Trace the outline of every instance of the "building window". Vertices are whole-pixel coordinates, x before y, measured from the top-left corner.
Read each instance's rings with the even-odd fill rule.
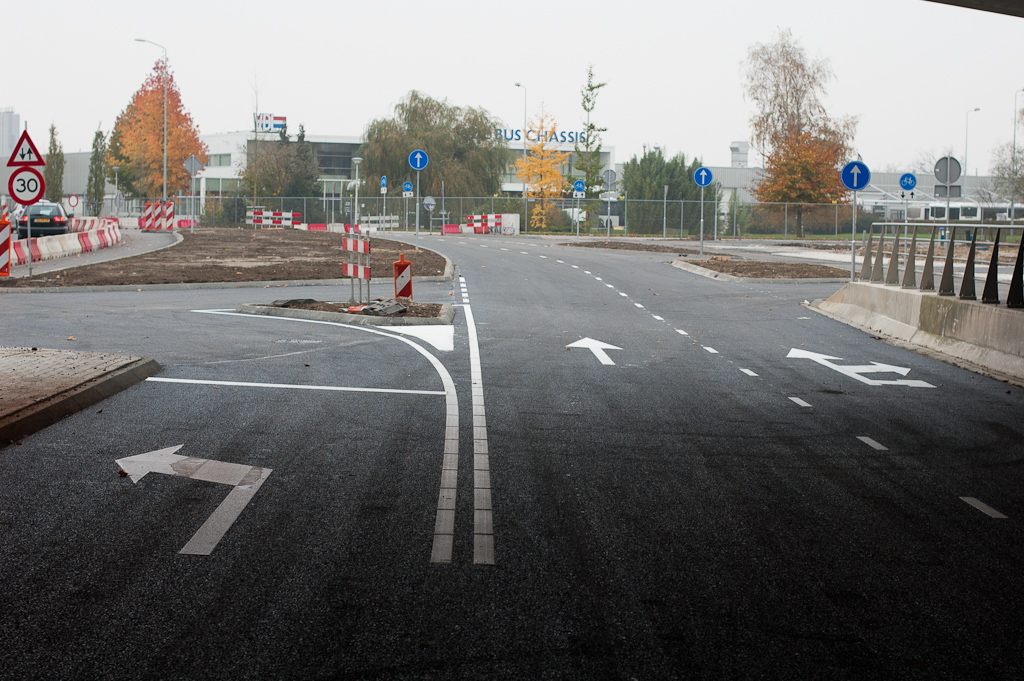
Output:
[[[206,167],[226,167],[231,165],[231,153],[225,154],[213,154],[209,155]]]

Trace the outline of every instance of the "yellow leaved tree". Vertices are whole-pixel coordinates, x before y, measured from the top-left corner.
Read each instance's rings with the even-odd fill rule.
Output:
[[[554,119],[542,111],[540,116],[531,120],[526,143],[526,155],[516,161],[517,177],[524,182],[528,199],[531,195],[539,200],[538,206],[531,213],[530,220],[532,229],[546,229],[552,210],[557,210],[555,202],[569,186],[562,170],[571,153],[558,151],[557,128]]]

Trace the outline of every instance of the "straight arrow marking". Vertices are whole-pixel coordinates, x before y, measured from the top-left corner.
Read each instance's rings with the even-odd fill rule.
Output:
[[[190,555],[210,555],[219,542],[272,471],[270,469],[177,455],[183,444],[116,460],[121,469],[136,483],[150,472],[230,485],[233,489],[179,553]]]
[[[604,365],[615,365],[615,363],[604,350],[621,350],[622,348],[587,337],[577,341],[566,346],[566,348],[585,348],[591,350],[597,359]]]

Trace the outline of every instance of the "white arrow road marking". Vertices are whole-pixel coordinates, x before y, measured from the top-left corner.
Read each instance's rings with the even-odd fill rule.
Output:
[[[989,516],[995,519],[1007,519],[1008,517],[977,499],[972,497],[960,497],[961,500],[974,507]]]
[[[566,348],[585,348],[591,350],[593,353],[603,365],[615,365],[615,363],[607,354],[604,350],[621,350],[622,348],[612,345],[587,337],[566,346]]]
[[[868,373],[894,373],[905,376],[910,372],[910,368],[902,367],[875,362],[868,365],[842,365],[834,364],[831,360],[843,360],[840,358],[800,349],[792,348],[786,358],[802,358],[811,360],[861,382],[871,386],[888,385],[895,385],[913,387],[934,388],[935,386],[924,381],[904,379],[890,380],[879,380],[866,378],[861,374]]]
[[[216,546],[273,470],[269,469],[217,461],[182,456],[175,454],[183,445],[171,447],[115,460],[135,484],[149,473],[158,473],[230,485],[233,489],[179,553],[191,555],[210,555]]]

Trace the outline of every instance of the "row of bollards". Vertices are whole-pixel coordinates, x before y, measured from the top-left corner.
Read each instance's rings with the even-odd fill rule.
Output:
[[[894,242],[887,269],[883,274],[883,259],[887,228],[885,227],[880,235],[876,253],[872,257],[873,237],[873,226],[869,232],[860,277],[861,281],[883,282],[887,285],[900,285],[904,288],[918,288],[923,291],[934,291],[934,257],[937,226],[932,226],[929,244],[919,286],[916,281],[916,252],[917,230],[915,226],[901,282],[898,268],[900,240],[898,227],[894,227]],[[1008,308],[1024,308],[1024,238],[1022,238],[1017,254],[1006,303]],[[999,304],[998,278],[998,264],[999,242],[1002,228],[997,228],[992,248],[991,258],[982,294],[982,304]],[[944,265],[937,294],[941,296],[957,295],[954,289],[954,258],[956,226],[950,226]],[[970,246],[958,297],[964,300],[977,300],[975,278],[975,256],[978,227],[970,238]]]

